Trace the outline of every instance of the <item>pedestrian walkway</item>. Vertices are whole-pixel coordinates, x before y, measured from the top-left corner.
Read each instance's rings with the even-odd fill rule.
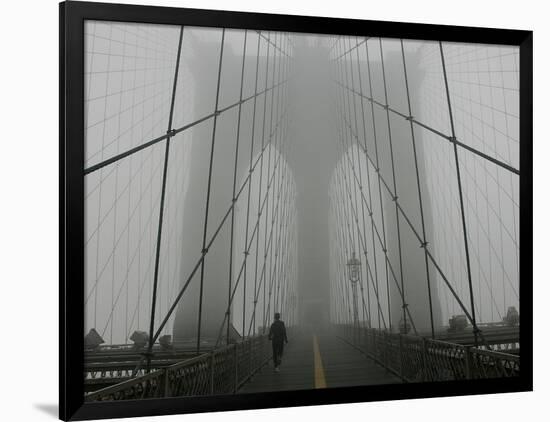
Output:
[[[246,384],[240,389],[238,393],[249,393],[306,389],[400,383],[400,379],[389,372],[355,348],[341,338],[327,334],[313,334],[309,333],[292,336],[285,348],[280,371],[275,373],[272,361],[266,365]]]

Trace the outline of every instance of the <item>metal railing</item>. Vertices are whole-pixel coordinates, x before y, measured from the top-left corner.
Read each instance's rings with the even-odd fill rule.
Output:
[[[360,350],[406,382],[416,382],[515,377],[520,375],[520,357],[516,355],[437,340],[416,336],[397,334],[374,329],[358,328],[351,326],[338,326],[338,333]]]
[[[269,358],[270,347],[266,337],[262,335],[248,338],[244,341],[232,344],[167,367],[158,369],[151,372],[94,392],[85,396],[85,401],[113,401],[150,398],[228,394],[234,393],[257,371],[266,363]]]

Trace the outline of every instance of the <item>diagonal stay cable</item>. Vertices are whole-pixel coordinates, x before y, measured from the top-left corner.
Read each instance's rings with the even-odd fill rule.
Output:
[[[233,172],[232,195],[232,202],[236,204],[236,196],[237,174],[238,168],[239,148],[242,110],[242,104],[240,104],[238,110],[236,136]],[[228,282],[228,303],[230,303],[233,277],[233,260],[234,242],[235,220],[235,207],[232,207],[231,213],[230,234],[229,257]],[[244,76],[248,31],[245,29],[242,58],[239,98],[242,102],[243,92]],[[227,344],[229,344],[230,338],[230,317],[231,307],[228,305],[227,314],[227,327],[226,338]]]
[[[186,278],[184,283],[162,321],[159,325],[155,334],[153,337],[153,342],[156,341],[162,330],[175,310],[177,306],[201,265],[210,248],[215,240],[225,222],[230,214],[231,209],[235,203],[231,203],[230,207],[220,222],[216,230],[211,237],[206,247],[205,251],[201,252],[201,255]],[[237,195],[237,199],[247,183],[250,183],[251,175],[260,160],[259,156],[251,171],[251,172],[243,184]],[[261,202],[261,208],[263,211],[266,201],[265,195],[264,198]],[[259,155],[261,156],[265,150],[270,145],[267,142]],[[258,227],[258,222],[253,230],[256,231]],[[270,138],[274,135],[273,133]]]
[[[454,142],[454,153],[456,168],[459,198],[460,200],[460,209],[462,224],[462,228],[464,240],[464,246],[466,258],[467,272],[471,306],[473,331],[476,348],[478,344],[478,333],[479,329],[476,322],[476,318],[474,302],[470,257],[468,235],[465,212],[460,167],[458,156],[457,144]],[[451,102],[444,55],[442,44],[440,40],[439,46],[443,71],[448,108],[452,134],[452,139],[455,140],[456,138]]]
[[[376,298],[378,314],[378,319],[379,327],[380,329],[380,319],[384,325],[384,329],[387,329],[379,293],[379,286],[372,281],[376,279],[372,276],[372,271],[367,260],[367,267],[368,275],[370,272],[371,278],[371,282],[374,293]],[[349,222],[350,218],[342,215],[345,212],[336,207],[336,218],[340,221],[339,226],[342,227],[347,225],[349,229]],[[343,170],[341,168],[339,174],[337,172],[336,179],[337,187],[342,191],[343,190],[342,185],[341,179],[344,178]],[[350,254],[347,250],[347,242],[344,241],[344,235],[341,231],[339,234],[340,242],[344,247],[346,256]],[[338,195],[342,198],[338,203],[341,203],[344,199],[341,191]],[[362,247],[363,251],[366,251],[366,247],[363,242]],[[341,272],[344,273],[343,269]],[[368,276],[367,281],[368,283]]]
[[[409,116],[410,116],[409,122],[411,133],[411,138],[415,168],[415,172],[418,198],[419,202],[419,209],[421,221],[422,235],[422,244],[427,246],[425,216],[422,191],[421,187],[417,148],[414,127],[412,119],[412,111],[410,91],[409,87],[407,69],[403,44],[403,40],[401,38],[400,42],[403,65],[404,77]],[[423,248],[426,273],[426,280],[427,284],[430,319],[432,338],[435,338],[435,332],[433,310],[433,304],[431,282],[429,267],[428,257],[426,248]]]
[[[457,139],[443,133],[433,128],[418,120],[412,116],[408,116],[389,106],[383,104],[371,97],[354,91],[357,95],[361,96],[372,104],[376,105],[389,111],[435,134],[451,143],[471,152],[505,169],[506,170],[519,176],[521,171],[512,166],[486,154],[464,143]],[[338,81],[336,83],[348,90],[352,91],[353,89]]]
[[[206,253],[208,250],[207,246],[206,248],[208,228],[208,220],[210,208],[210,204],[212,183],[212,174],[214,158],[217,123],[220,90],[223,59],[223,54],[225,43],[225,27],[222,31],[218,69],[216,94],[214,108],[214,113],[211,144],[210,149],[210,153],[209,168],[207,186],[205,210],[205,218],[203,228],[202,253]],[[197,323],[197,335],[196,350],[197,356],[200,352],[201,327],[202,321],[202,308],[204,284],[205,264],[206,257],[204,255],[201,264],[200,277],[198,318]]]
[[[384,254],[386,263],[394,281],[397,289],[400,295],[404,295],[403,294],[389,258],[385,252]],[[351,202],[351,196],[349,184],[347,178],[344,173],[343,178],[345,182],[346,190],[348,197]],[[358,213],[356,208],[353,208],[354,216],[348,219],[354,220],[358,225]],[[362,199],[366,206],[369,211],[369,214],[371,214],[371,210],[366,201],[364,195],[361,190]],[[409,310],[406,306],[407,314],[408,314],[412,324],[413,328],[415,328],[415,325]],[[367,250],[366,245],[361,237],[360,241],[362,245],[363,251],[366,253]],[[378,238],[381,248],[383,248],[384,244],[382,239],[379,234]],[[378,302],[379,300],[378,289],[373,285],[373,288],[375,291]],[[353,169],[353,174],[356,182],[358,183],[357,175]],[[345,155],[349,162],[350,158],[347,152],[345,152],[341,155]],[[376,225],[373,220],[374,227],[376,228]],[[371,215],[371,220],[374,217]],[[372,278],[372,272],[371,274],[371,280]]]
[[[229,297],[227,308],[225,315],[219,330],[219,334],[216,341],[216,346],[218,345],[221,335],[223,327],[228,319],[229,315],[228,311],[232,304],[244,270],[245,268],[245,259],[243,259],[241,266],[234,285]],[[265,260],[264,262],[260,276],[260,288],[264,278],[266,266]],[[273,229],[271,231],[268,242],[268,249],[271,250],[272,249]],[[252,242],[257,231],[255,231],[251,237],[250,242],[247,246],[246,252],[249,253],[250,249],[252,246]],[[279,248],[279,246],[276,247]]]
[[[159,210],[159,217],[155,258],[152,299],[150,318],[149,339],[149,343],[147,351],[147,372],[150,368],[151,357],[153,345],[152,338],[154,330],[154,324],[157,298],[160,250],[161,245],[166,187],[171,136],[167,136],[166,141],[163,174],[161,189],[161,194]],[[183,38],[184,27],[182,25],[180,28],[179,40],[176,63],[170,110],[167,133],[170,134],[172,124],[178,76]]]
[[[249,255],[245,245],[248,245],[250,214],[251,186],[249,182],[247,193],[247,209],[246,213],[245,236],[244,245],[245,243],[244,260],[244,283],[246,286],[247,266],[247,260]],[[256,116],[257,98],[255,95],[253,103],[251,138],[250,147],[249,170],[248,174],[251,174],[252,170],[253,155],[254,149],[254,139],[256,124]],[[258,87],[259,65],[259,57],[261,37],[259,32],[258,34],[257,48],[256,55],[256,64],[255,77],[254,92],[256,95]],[[245,327],[245,294],[243,294],[243,321],[242,332],[244,337]],[[254,293],[256,290],[256,280],[254,280]]]
[[[427,255],[451,293],[456,299],[458,304],[471,324],[472,322],[472,316],[456,292],[456,291],[428,248],[429,243],[424,244],[421,236],[399,203],[399,201],[396,201],[398,205],[398,209],[413,233],[420,243],[420,247],[426,248]],[[383,185],[388,191],[389,194],[393,196],[391,189],[380,174],[379,172],[378,176],[381,180]],[[375,166],[372,158],[368,155],[367,151],[364,151],[367,158],[371,165]],[[485,343],[486,341],[482,332],[478,330],[478,334]],[[364,200],[366,201],[363,193],[362,195]],[[347,124],[351,130],[351,125]]]
[[[83,172],[85,176],[129,156],[158,143],[181,132],[185,131],[203,122],[241,105],[259,96],[266,94],[278,86],[273,86],[262,91],[249,96],[230,105],[208,114],[197,120],[187,124],[177,129],[172,129],[171,132],[155,138],[151,140],[117,155],[84,169]],[[283,81],[279,83],[284,85],[288,81]]]

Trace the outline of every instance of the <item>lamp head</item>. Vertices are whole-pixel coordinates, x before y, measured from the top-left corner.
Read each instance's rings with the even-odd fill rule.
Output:
[[[351,259],[349,259],[347,264],[349,272],[349,276],[350,280],[352,283],[356,283],[359,279],[359,274],[361,263],[356,257],[355,252],[352,252],[352,256]]]

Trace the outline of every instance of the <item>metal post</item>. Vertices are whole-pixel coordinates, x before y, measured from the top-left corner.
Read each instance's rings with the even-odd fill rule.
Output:
[[[423,336],[421,345],[422,353],[422,381],[424,382],[428,381],[428,375],[427,364],[428,366],[427,357],[427,352],[428,354],[427,347],[427,340]]]
[[[398,339],[399,337],[399,356],[400,368],[400,372],[401,378],[404,378],[404,374],[403,361],[404,363],[403,354],[403,346],[402,335],[400,332]]]
[[[253,352],[253,342],[255,341],[254,338],[253,338],[248,341],[249,343],[249,359],[246,361],[249,363],[248,376],[251,376],[254,369]]]
[[[471,346],[465,346],[464,349],[465,370],[465,373],[466,379],[473,379],[472,366],[472,359]]]
[[[214,357],[215,352],[212,352],[210,356],[210,393],[213,394],[214,394]]]
[[[236,393],[238,386],[238,358],[237,347],[237,343],[235,343],[234,346],[234,387],[233,392]]]
[[[163,370],[164,385],[163,392],[163,397],[169,397],[171,396],[171,392],[169,380],[169,370],[170,369],[166,368],[164,369]]]
[[[390,343],[388,337],[389,337],[389,333],[385,331],[384,331],[383,335],[384,349],[384,360],[386,368],[387,369],[391,368],[390,367],[389,360],[390,347]]]

